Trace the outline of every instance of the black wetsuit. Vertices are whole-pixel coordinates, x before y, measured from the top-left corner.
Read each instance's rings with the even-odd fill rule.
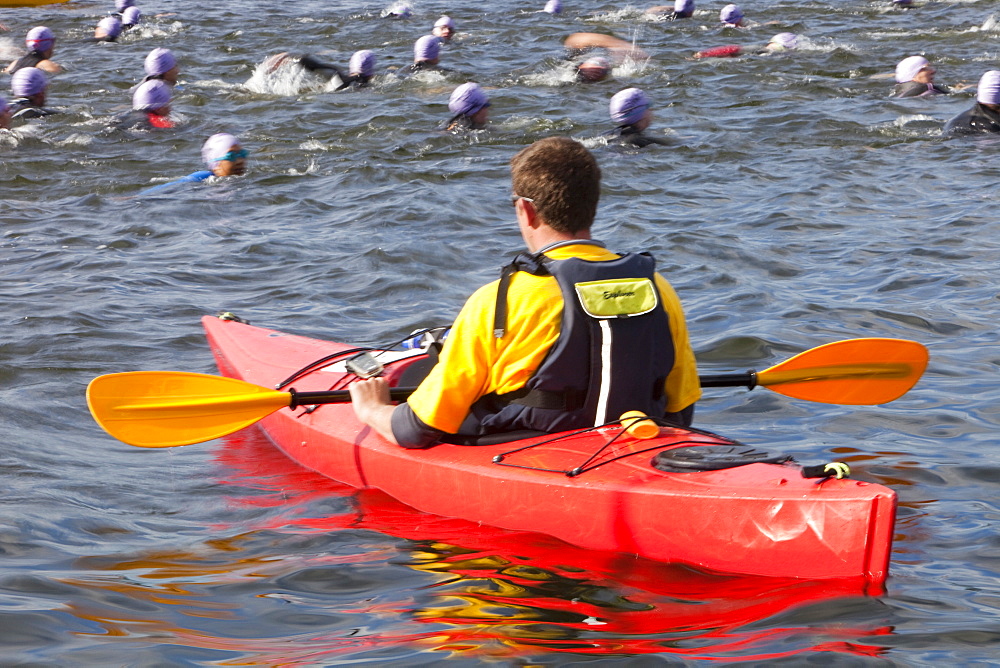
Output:
[[[965,134],[1000,133],[1000,112],[988,108],[977,102],[975,106],[950,120],[946,123],[943,132],[947,134]]]
[[[630,124],[624,126],[620,126],[606,135],[610,144],[615,144],[640,148],[651,145],[669,145],[668,141],[662,138],[647,136]]]
[[[27,97],[21,97],[10,100],[11,118],[25,120],[42,117],[54,114],[59,112],[36,106]]]
[[[930,96],[942,94],[949,94],[952,92],[946,88],[930,83],[931,84],[908,81],[910,82],[898,83],[896,84],[890,96],[897,98],[904,98],[924,96]]]
[[[15,61],[14,61],[10,67],[8,73],[12,74],[18,70],[27,67],[36,67],[39,63],[48,59],[48,58],[38,51],[32,51]]]
[[[336,78],[341,82],[335,90],[338,91],[353,86],[366,86],[372,77],[360,74],[347,74],[338,66],[320,61],[312,55],[307,54],[299,57],[298,61],[301,66],[308,71],[313,72],[330,80]]]

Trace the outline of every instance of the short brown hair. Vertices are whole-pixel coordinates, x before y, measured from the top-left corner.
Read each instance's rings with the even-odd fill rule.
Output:
[[[511,159],[512,182],[514,191],[517,195],[533,199],[535,210],[545,223],[557,231],[567,233],[575,233],[590,229],[594,220],[600,193],[601,172],[593,155],[580,143],[567,137],[551,137],[535,142],[518,153]]]

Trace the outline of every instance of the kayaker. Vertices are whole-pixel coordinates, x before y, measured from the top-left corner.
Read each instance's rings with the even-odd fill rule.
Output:
[[[485,128],[488,120],[490,102],[485,92],[479,84],[470,82],[459,86],[453,91],[449,101],[449,110],[455,115],[448,121],[447,131],[476,130]]]
[[[616,93],[612,98],[609,105],[609,110],[612,121],[618,126],[608,135],[610,142],[633,146],[639,148],[654,144],[666,145],[668,142],[663,139],[645,135],[644,130],[648,128],[652,119],[651,102],[648,96],[639,88],[629,88]]]
[[[24,67],[34,67],[49,73],[57,73],[62,71],[62,67],[51,60],[55,44],[55,37],[51,30],[44,26],[37,26],[27,33],[25,43],[30,52],[8,65],[4,72],[11,74]]]
[[[898,98],[923,97],[952,93],[948,89],[937,85],[933,82],[936,71],[926,58],[919,56],[911,56],[900,61],[897,65],[895,71],[895,78],[897,82],[890,96]]]
[[[12,120],[26,120],[50,115],[58,112],[44,108],[47,96],[47,78],[41,69],[33,67],[26,67],[18,70],[11,78],[11,88],[15,97],[10,102]]]
[[[983,74],[978,84],[976,102],[975,106],[948,121],[942,131],[946,134],[965,134],[1000,133],[1000,70],[990,70]]]
[[[494,434],[526,429],[547,432],[584,428],[618,419],[626,410],[639,410],[684,425],[690,424],[701,390],[681,304],[669,283],[655,272],[654,260],[646,254],[616,255],[590,236],[600,193],[600,170],[592,154],[578,142],[565,137],[549,137],[524,148],[511,160],[514,208],[518,226],[528,251],[504,268],[501,279],[475,291],[460,312],[434,367],[406,403],[392,406],[385,379],[360,380],[349,386],[356,416],[388,440],[407,448],[427,448],[451,434]]]

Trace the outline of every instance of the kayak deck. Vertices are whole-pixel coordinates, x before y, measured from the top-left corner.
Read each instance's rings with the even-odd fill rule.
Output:
[[[606,427],[562,438],[508,455],[526,444],[552,440],[551,435],[509,443],[481,446],[441,444],[427,450],[409,450],[389,443],[356,419],[350,404],[329,404],[311,411],[282,409],[258,423],[266,435],[294,461],[321,474],[357,488],[375,488],[420,511],[512,529],[544,533],[584,548],[625,552],[660,561],[685,563],[723,572],[808,578],[860,577],[879,586],[887,575],[896,503],[895,492],[880,485],[847,479],[805,479],[796,465],[758,463],[717,471],[667,474],[650,464],[657,451],[696,444],[714,445],[731,443],[712,435],[676,428],[663,428],[657,438],[643,441],[624,434],[601,452],[600,465],[573,477],[559,472],[576,469],[622,430],[617,427]],[[202,320],[221,374],[269,387],[319,359],[352,348],[348,345],[292,335],[208,316]],[[353,378],[338,364],[308,373],[290,385],[300,391],[327,390],[345,385]],[[413,357],[387,366],[386,376],[394,386]],[[503,466],[493,460],[503,454]]]

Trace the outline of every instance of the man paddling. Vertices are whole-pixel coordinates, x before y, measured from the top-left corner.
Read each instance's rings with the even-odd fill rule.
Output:
[[[688,425],[701,391],[681,305],[671,286],[655,270],[652,258],[644,254],[616,255],[590,236],[600,191],[600,170],[591,153],[573,139],[558,137],[540,140],[520,152],[511,160],[515,215],[527,249],[502,271],[502,278],[479,289],[467,302],[455,322],[437,364],[405,404],[391,405],[387,384],[381,377],[357,382],[349,386],[356,416],[390,441],[408,448],[426,448],[453,434],[481,435],[528,429],[547,432],[584,428],[618,419],[626,410],[638,410]]]

